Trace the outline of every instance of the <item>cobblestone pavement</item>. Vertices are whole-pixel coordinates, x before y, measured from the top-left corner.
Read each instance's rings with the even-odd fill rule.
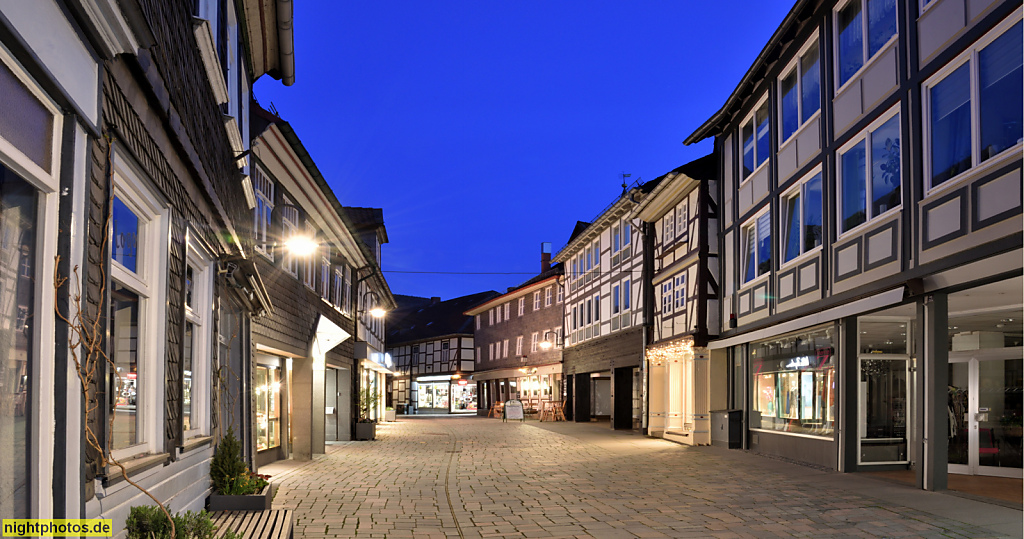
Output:
[[[399,422],[379,425],[375,442],[345,442],[329,446],[327,454],[306,463],[280,463],[271,467],[279,489],[273,506],[296,510],[295,537],[479,538],[590,537],[608,538],[699,537],[983,537],[1020,536],[1021,512],[972,500],[911,489],[858,475],[827,472],[735,451],[686,447],[662,440],[615,432],[595,425],[516,423],[473,417],[401,418]]]

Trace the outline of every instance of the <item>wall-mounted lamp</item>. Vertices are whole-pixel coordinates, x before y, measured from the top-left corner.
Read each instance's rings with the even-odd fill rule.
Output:
[[[546,351],[550,350],[553,346],[561,347],[563,345],[561,336],[558,332],[554,331],[546,331],[543,336],[543,340],[539,343],[539,347],[543,350]],[[548,337],[553,335],[553,339]]]

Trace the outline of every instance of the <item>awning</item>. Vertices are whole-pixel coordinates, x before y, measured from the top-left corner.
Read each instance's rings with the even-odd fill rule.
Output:
[[[708,348],[714,350],[759,340],[799,330],[819,324],[858,314],[875,310],[902,302],[904,298],[905,287],[901,286],[888,291],[786,322],[737,336],[709,342]]]
[[[318,369],[323,370],[326,368],[326,353],[347,339],[352,335],[321,314],[318,318],[314,338],[312,343],[311,352],[314,370]]]

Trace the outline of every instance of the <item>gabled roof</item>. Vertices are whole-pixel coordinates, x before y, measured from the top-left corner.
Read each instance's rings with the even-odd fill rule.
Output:
[[[717,177],[718,161],[716,153],[712,153],[680,166],[657,178],[658,186],[646,197],[637,204],[633,211],[633,216],[646,220],[652,220],[665,212],[665,204],[675,204],[677,200],[689,191],[688,182],[700,182],[712,180]]]
[[[662,178],[658,178],[644,183],[636,182],[633,186],[625,190],[610,204],[606,207],[588,224],[579,220],[569,242],[552,257],[552,261],[565,262],[581,243],[588,241],[597,236],[605,227],[610,226],[612,221],[630,213],[634,205],[658,186]]]
[[[497,291],[487,291],[448,300],[435,302],[431,299],[408,296],[398,296],[399,308],[388,313],[387,330],[387,347],[391,348],[406,343],[415,342],[448,335],[471,335],[473,331],[473,318],[463,313],[468,310],[499,295]]]
[[[505,294],[501,294],[474,306],[466,311],[466,315],[474,315],[487,310],[494,304],[502,303],[514,298],[525,295],[532,291],[536,284],[536,289],[540,289],[550,285],[553,282],[557,282],[557,279],[564,274],[564,264],[558,263],[551,266],[551,268],[531,278],[525,282],[517,286],[509,288]]]
[[[684,144],[689,145],[720,133],[723,125],[729,123],[734,115],[740,112],[746,95],[765,77],[771,65],[779,59],[783,51],[795,37],[794,33],[801,24],[813,15],[814,7],[817,2],[813,0],[797,0],[794,6],[786,16],[734,90],[720,109],[684,140]]]
[[[572,242],[576,237],[589,227],[591,223],[578,220],[571,234],[567,244]]]

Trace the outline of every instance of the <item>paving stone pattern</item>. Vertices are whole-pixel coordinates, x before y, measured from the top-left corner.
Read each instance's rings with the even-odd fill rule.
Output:
[[[532,538],[577,537],[619,538],[692,537],[992,537],[993,531],[843,490],[845,476],[717,448],[693,448],[637,435],[624,435],[589,425],[514,423],[476,417],[402,417],[399,422],[379,425],[375,442],[343,442],[329,447],[327,454],[273,478],[279,486],[274,507],[295,509],[295,537],[468,538]],[[835,481],[821,481],[822,475],[834,477]]]

